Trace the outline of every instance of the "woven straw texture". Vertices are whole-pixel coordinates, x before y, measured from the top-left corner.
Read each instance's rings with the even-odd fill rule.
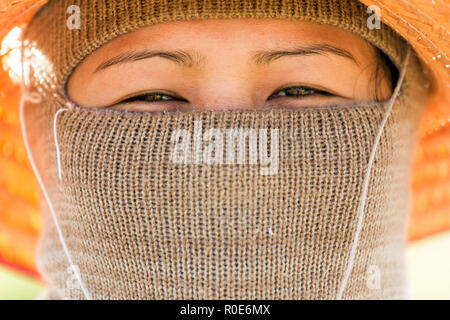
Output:
[[[45,4],[49,0],[0,0],[0,40],[6,35],[9,30],[18,25],[22,25],[28,22],[40,7]]]
[[[432,85],[433,91],[430,97],[429,103],[430,107],[422,120],[423,124],[420,132],[421,136],[427,136],[436,132],[436,129],[443,129],[448,128],[450,121],[450,84],[449,80],[450,64],[450,35],[449,31],[450,23],[450,2],[445,0],[435,0],[431,1],[415,0],[398,0],[394,1],[382,0],[364,0],[362,2],[368,5],[375,5],[380,8],[383,22],[392,27],[406,39],[414,48],[421,58],[432,81]]]

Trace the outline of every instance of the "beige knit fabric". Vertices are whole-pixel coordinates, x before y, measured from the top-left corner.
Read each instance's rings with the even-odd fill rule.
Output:
[[[376,34],[363,28],[365,9],[354,1],[222,1],[215,7],[208,1],[83,1],[79,4],[88,17],[79,31],[68,31],[60,27],[68,1],[54,1],[45,7],[34,20],[26,36],[30,66],[33,70],[29,90],[38,92],[44,99],[40,104],[26,103],[25,114],[31,144],[72,258],[91,297],[97,299],[335,299],[343,279],[356,230],[358,206],[371,149],[387,107],[387,103],[288,110],[203,112],[162,114],[96,111],[78,107],[60,114],[57,123],[57,134],[61,155],[62,182],[58,178],[53,122],[55,113],[64,106],[63,88],[68,76],[79,61],[109,39],[149,23],[182,18],[263,16],[288,17],[334,24],[354,30],[384,49],[399,66],[404,57],[406,45],[385,26]],[[380,140],[370,178],[363,225],[353,266],[342,298],[351,299],[407,298],[403,256],[408,209],[409,171],[416,131],[426,95],[418,60],[413,56],[407,68],[406,77]],[[193,132],[195,121],[200,121],[203,129],[279,129],[279,172],[273,175],[260,175],[261,164],[175,164],[170,157],[173,148],[172,135],[178,128]],[[39,252],[38,268],[49,284],[49,291],[43,298],[85,299],[64,254],[51,216],[46,214]]]

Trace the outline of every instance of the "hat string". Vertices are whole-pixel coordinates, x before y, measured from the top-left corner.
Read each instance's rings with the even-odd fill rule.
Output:
[[[91,300],[89,293],[82,279],[78,269],[73,261],[60,226],[51,200],[36,164],[29,144],[24,113],[25,102],[28,101],[35,103],[39,103],[41,101],[41,97],[38,92],[30,93],[25,85],[24,76],[24,65],[23,61],[24,57],[24,45],[22,40],[21,56],[22,62],[21,89],[21,95],[19,113],[22,135],[25,147],[31,166],[48,205],[64,252],[68,260],[70,267],[79,283],[86,299]],[[60,178],[61,180],[61,176],[59,154],[59,148],[57,143],[56,130],[55,132],[55,140],[58,157],[58,168]],[[68,108],[64,108],[55,113],[54,124],[54,131],[56,128],[57,115],[62,111],[70,110]]]
[[[377,149],[386,123],[392,111],[394,103],[398,97],[405,78],[407,66],[409,62],[411,50],[408,46],[408,50],[403,63],[401,73],[397,84],[393,94],[388,103],[388,107],[381,123],[372,148],[363,183],[362,192],[360,199],[360,204],[358,210],[358,217],[356,229],[347,265],[342,282],[336,297],[337,300],[341,300],[354,264],[356,254],[356,250],[359,242],[359,236],[361,232],[364,220],[364,210],[367,199],[367,194],[369,185],[369,181]]]

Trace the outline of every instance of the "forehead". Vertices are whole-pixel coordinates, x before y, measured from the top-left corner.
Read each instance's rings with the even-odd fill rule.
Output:
[[[208,56],[236,56],[260,49],[266,49],[293,46],[297,44],[331,44],[349,51],[357,58],[362,58],[373,53],[373,47],[366,41],[355,34],[337,27],[316,23],[283,19],[206,19],[200,20],[167,22],[148,26],[120,36],[105,44],[85,59],[83,63],[93,65],[127,50],[151,49],[174,50],[194,50]]]

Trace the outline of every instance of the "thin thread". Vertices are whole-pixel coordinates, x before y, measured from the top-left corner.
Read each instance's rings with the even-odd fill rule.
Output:
[[[69,264],[75,275],[87,300],[91,300],[89,293],[85,286],[77,269],[75,264],[74,264],[67,246],[61,229],[51,200],[40,175],[29,145],[26,129],[26,125],[24,117],[24,111],[25,101],[28,100],[37,103],[41,100],[40,95],[36,93],[29,94],[24,83],[24,72],[22,72],[21,81],[21,86],[22,92],[20,101],[19,114],[22,135],[25,147],[31,166],[48,205],[64,252],[68,260]],[[24,50],[23,39],[22,42],[22,52],[21,56],[22,62],[22,69],[24,65],[23,62]]]
[[[24,91],[22,91],[22,96],[20,102],[20,109],[19,113],[20,117],[21,129],[26,151],[31,165],[34,173],[37,179],[39,185],[42,190],[44,196],[51,212],[59,238],[70,265],[81,287],[86,299],[91,300],[90,296],[72,259],[66,244],[64,238],[63,234],[58,222],[53,205],[47,192],[45,186],[39,173],[32,154],[30,146],[29,146],[24,117],[24,103],[27,98],[28,94]]]
[[[398,96],[405,77],[407,66],[409,62],[410,52],[409,47],[404,62],[397,86],[388,105],[388,107],[380,126],[372,148],[365,176],[363,183],[363,187],[358,210],[358,219],[357,226],[346,270],[336,299],[341,300],[354,264],[354,260],[356,255],[356,250],[358,245],[360,232],[361,232],[364,219],[364,210],[367,198],[367,194],[371,172],[378,145],[386,123],[391,113],[394,103]]]

